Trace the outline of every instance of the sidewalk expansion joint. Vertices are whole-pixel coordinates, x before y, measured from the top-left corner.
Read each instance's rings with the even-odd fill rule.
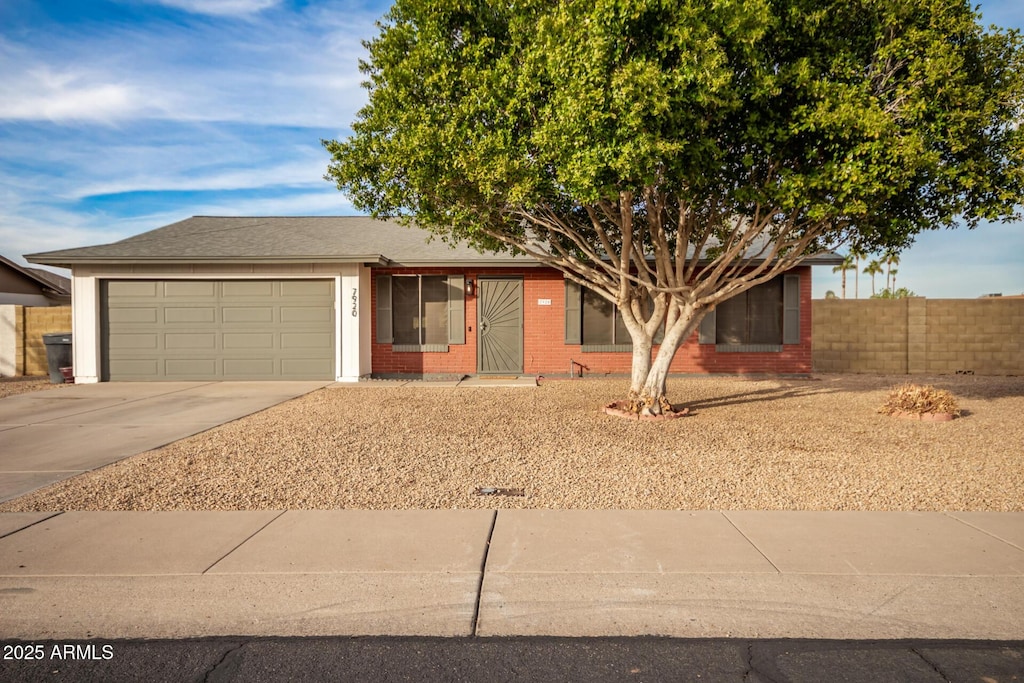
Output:
[[[244,539],[215,561],[208,567],[199,574],[204,576],[218,564],[254,537],[287,512],[287,510],[279,511],[279,514],[275,516]]]
[[[58,511],[46,517],[9,532],[4,534],[0,534],[0,539],[16,534],[29,528],[52,519],[65,513],[65,511]]]
[[[720,513],[747,542],[770,564],[777,573],[781,574],[783,573],[775,563],[758,547],[756,543],[745,534],[735,523],[729,516],[726,511]]]
[[[486,571],[489,552],[498,514],[498,510],[494,510],[484,549],[483,558],[481,564],[480,574],[472,619],[470,632],[473,637],[478,636],[478,630],[479,620],[482,598],[482,592]]]
[[[942,512],[941,514],[955,521],[998,541],[1018,550],[1024,551],[1024,548],[1017,544],[992,532],[978,526],[947,512]]]

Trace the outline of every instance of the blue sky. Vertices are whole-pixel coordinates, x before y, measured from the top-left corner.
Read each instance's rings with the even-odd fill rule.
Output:
[[[364,53],[360,42],[375,35],[374,22],[387,10],[387,2],[272,0],[1,0],[0,5],[0,253],[24,264],[25,253],[110,242],[194,215],[342,215],[356,213],[348,200],[322,177],[329,159],[319,140],[343,137],[365,99],[356,62]],[[1024,293],[1024,225],[1014,224],[925,233],[902,257],[897,283],[927,297],[975,297],[989,292]],[[1017,0],[992,0],[980,4],[985,22],[1024,29],[1024,5]],[[815,272],[815,297],[839,288],[839,276],[822,267]],[[870,293],[870,278],[860,275],[860,296]]]

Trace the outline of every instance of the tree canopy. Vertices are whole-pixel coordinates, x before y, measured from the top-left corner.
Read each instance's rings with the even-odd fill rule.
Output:
[[[361,64],[370,98],[345,140],[324,142],[332,157],[327,176],[367,213],[406,219],[447,239],[466,240],[485,250],[523,250],[618,306],[634,343],[634,386],[648,408],[664,396],[664,375],[647,380],[654,332],[666,328],[655,365],[666,365],[708,309],[817,253],[849,245],[868,252],[899,252],[921,231],[1015,217],[1024,195],[1024,52],[1018,32],[984,28],[964,0],[581,0],[502,3],[485,0],[397,0],[367,47],[370,59]],[[646,352],[647,368],[636,367]]]

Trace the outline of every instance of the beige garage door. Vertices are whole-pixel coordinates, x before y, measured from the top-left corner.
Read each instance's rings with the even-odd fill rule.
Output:
[[[104,380],[296,379],[334,379],[335,370],[334,280],[114,280],[101,283]]]

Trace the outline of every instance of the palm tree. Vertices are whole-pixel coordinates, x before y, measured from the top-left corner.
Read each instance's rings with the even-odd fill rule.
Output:
[[[854,272],[855,274],[855,299],[859,298],[859,261],[868,255],[860,248],[855,246],[850,248],[850,252],[849,255],[853,257],[855,264]]]
[[[846,299],[846,283],[847,281],[846,274],[848,270],[857,270],[852,257],[853,256],[847,255],[841,264],[833,267],[832,272],[841,272],[842,279],[841,282],[842,299]]]
[[[887,277],[886,282],[886,288],[891,291],[895,289],[895,286],[893,276],[895,273],[894,266],[898,265],[900,261],[898,253],[889,251],[884,256],[884,261],[886,265],[886,273]]]
[[[877,259],[873,259],[863,271],[866,274],[871,275],[872,281],[872,297],[875,297],[875,275],[882,273],[883,269],[880,263]]]
[[[895,292],[896,277],[898,270],[892,267],[890,270],[891,281],[890,290]]]

